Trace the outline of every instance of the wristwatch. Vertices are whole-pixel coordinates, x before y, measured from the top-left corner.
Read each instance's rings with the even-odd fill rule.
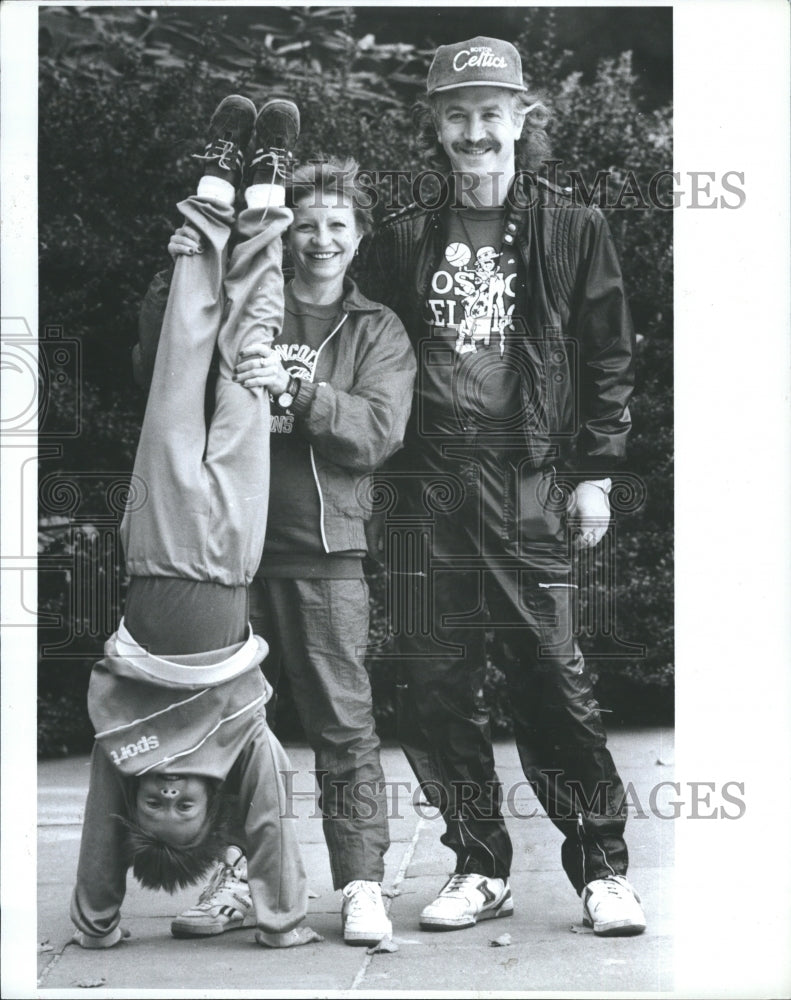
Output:
[[[292,405],[298,393],[301,386],[301,380],[296,377],[292,376],[289,380],[286,390],[276,397],[276,402],[280,408],[286,409]]]

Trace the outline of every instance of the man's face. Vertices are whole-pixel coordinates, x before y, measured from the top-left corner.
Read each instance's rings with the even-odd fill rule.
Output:
[[[203,778],[193,775],[180,775],[151,773],[140,777],[136,798],[136,819],[139,826],[148,833],[174,845],[185,846],[196,840],[206,820],[209,796],[207,782]]]
[[[481,176],[488,174],[502,174],[508,182],[514,173],[514,144],[522,132],[522,121],[513,115],[514,100],[512,91],[496,87],[469,87],[452,90],[438,95],[435,113],[438,138],[450,160],[453,171]]]

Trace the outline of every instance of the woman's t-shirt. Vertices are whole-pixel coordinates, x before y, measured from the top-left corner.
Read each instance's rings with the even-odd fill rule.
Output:
[[[321,537],[321,503],[312,463],[309,443],[301,433],[294,415],[273,405],[271,420],[270,453],[271,466],[269,508],[264,555],[257,575],[295,578],[360,576],[362,572],[360,562],[363,553],[355,552],[327,555]],[[289,284],[285,290],[284,328],[273,344],[289,374],[306,382],[313,382],[319,349],[341,317],[341,298],[329,305],[317,305],[297,299]]]

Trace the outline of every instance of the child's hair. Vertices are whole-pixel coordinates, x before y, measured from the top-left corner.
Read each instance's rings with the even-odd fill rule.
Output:
[[[228,846],[221,827],[212,822],[207,821],[205,832],[198,843],[186,846],[173,845],[147,832],[132,820],[117,815],[118,820],[126,827],[124,842],[124,855],[136,878],[145,889],[163,889],[170,893],[197,883],[202,880]]]

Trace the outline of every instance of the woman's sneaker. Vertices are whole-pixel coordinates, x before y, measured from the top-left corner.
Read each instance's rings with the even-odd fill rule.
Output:
[[[592,927],[595,934],[602,936],[628,936],[640,934],[646,929],[646,921],[639,898],[628,880],[623,876],[611,876],[589,882],[582,891],[583,909],[583,926]]]
[[[344,940],[348,945],[363,945],[372,946],[378,944],[384,938],[392,934],[392,925],[385,911],[379,882],[354,879],[343,888],[342,916]]]
[[[420,916],[420,928],[427,930],[453,930],[473,926],[477,921],[512,915],[514,907],[508,882],[501,879],[484,877],[476,874],[454,874],[445,885],[435,900],[424,908]]]
[[[247,880],[247,866],[245,857],[239,848],[232,846],[227,849],[224,860],[219,863],[210,881],[202,893],[197,904],[185,911],[171,922],[171,932],[174,937],[213,936],[232,930],[255,926],[257,922]]]
[[[299,136],[300,128],[300,115],[297,106],[290,100],[277,98],[267,101],[261,109],[255,122],[255,151],[251,164],[252,172],[250,185],[280,183],[287,179],[289,170],[294,163],[293,150]]]
[[[249,99],[239,95],[230,95],[222,100],[213,113],[209,126],[206,146],[202,154],[194,154],[194,158],[205,162],[204,174],[221,178],[238,188],[241,181],[246,150],[252,136],[256,119],[255,105]]]

